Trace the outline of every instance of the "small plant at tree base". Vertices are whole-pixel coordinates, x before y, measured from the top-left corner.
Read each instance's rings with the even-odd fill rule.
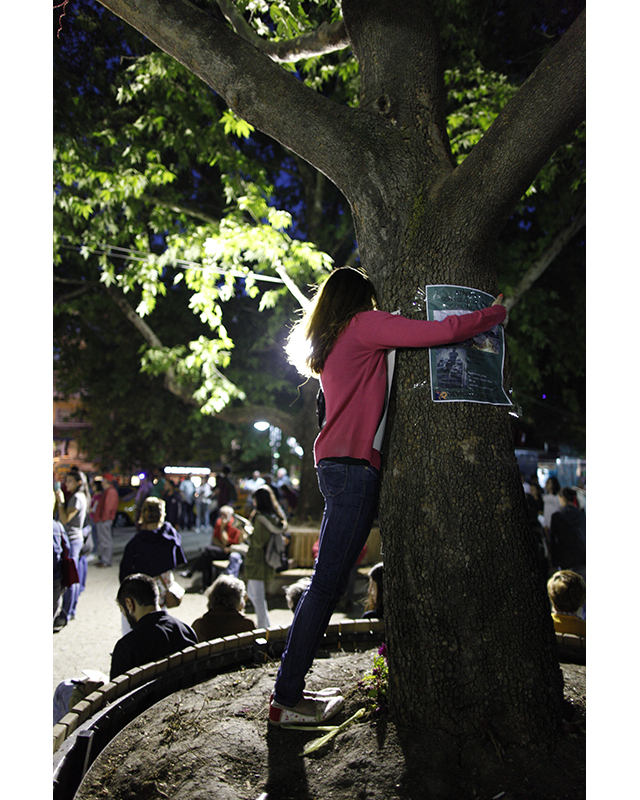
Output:
[[[388,683],[388,666],[386,656],[386,646],[383,642],[378,651],[378,655],[374,659],[373,669],[371,673],[366,673],[359,683],[365,689],[369,702],[369,710],[378,715],[386,713],[388,707],[387,703]]]

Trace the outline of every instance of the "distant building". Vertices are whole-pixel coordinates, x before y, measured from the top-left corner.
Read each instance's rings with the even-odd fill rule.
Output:
[[[53,399],[53,471],[55,475],[64,474],[70,466],[74,465],[87,472],[92,471],[93,467],[92,463],[85,460],[85,455],[80,452],[77,438],[79,430],[91,428],[91,423],[83,420],[81,398],[79,394],[68,397],[62,397],[56,390],[54,376]]]

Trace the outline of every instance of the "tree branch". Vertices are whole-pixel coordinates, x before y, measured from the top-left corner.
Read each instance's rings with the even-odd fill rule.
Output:
[[[215,226],[219,225],[221,219],[213,217],[198,209],[180,205],[173,202],[168,202],[152,196],[144,194],[141,199],[152,204],[168,209],[179,214],[184,214],[199,219],[208,224]]]
[[[114,286],[105,286],[106,292],[124,315],[133,325],[150,347],[160,350],[164,347],[160,339],[153,330],[136,312],[121,293]],[[164,384],[166,389],[189,405],[198,407],[198,403],[194,399],[192,393],[179,384],[173,367],[168,366],[164,376]]]
[[[314,57],[346,48],[350,43],[346,31],[343,20],[332,23],[323,23],[313,32],[304,34],[289,40],[273,41],[264,39],[251,27],[240,13],[232,0],[216,0],[221,11],[239,36],[278,63],[292,63],[302,59]]]
[[[209,13],[183,0],[98,0],[101,4],[124,20],[200,78],[223,98],[236,114],[304,159],[325,175],[347,194],[363,196],[362,186],[344,185],[357,174],[368,185],[384,180],[375,165],[392,157],[388,139],[401,140],[401,134],[374,116],[336,103],[311,89]]]
[[[545,251],[529,268],[513,292],[505,300],[504,304],[508,312],[512,309],[525,293],[546,270],[565,246],[581,228],[585,225],[586,219],[584,204],[581,210],[570,224],[554,238],[551,244]]]
[[[82,295],[91,289],[95,284],[90,285],[85,285],[80,288],[54,299],[54,305],[65,303],[77,297]]]
[[[289,291],[299,302],[303,310],[306,310],[309,306],[311,301],[303,294],[295,283],[290,277],[282,265],[279,264],[274,267],[276,271]]]
[[[542,167],[560,145],[567,142],[585,117],[586,97],[586,13],[584,11],[503,109],[484,136],[461,165],[449,176],[447,189],[467,210],[467,218],[474,217],[474,222],[483,228],[482,222],[487,219],[492,225],[494,234],[500,231],[517,203]]]

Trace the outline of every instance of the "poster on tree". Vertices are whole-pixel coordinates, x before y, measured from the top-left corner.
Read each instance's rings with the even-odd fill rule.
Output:
[[[503,387],[503,369],[505,356],[504,330],[501,324],[462,343],[430,348],[430,372],[432,400],[436,402],[471,402],[498,405],[513,405]],[[491,305],[495,299],[490,294],[468,287],[452,285],[431,285],[426,287],[427,315],[428,320],[441,320],[453,314],[460,315],[472,312]]]

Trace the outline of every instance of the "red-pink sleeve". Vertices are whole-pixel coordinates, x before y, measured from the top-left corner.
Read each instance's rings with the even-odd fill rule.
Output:
[[[400,316],[381,311],[366,312],[357,316],[354,322],[354,330],[363,343],[376,347],[388,348],[405,347],[428,347],[464,341],[501,323],[506,318],[506,310],[504,306],[496,305],[463,315],[451,315],[440,321],[411,320]]]

